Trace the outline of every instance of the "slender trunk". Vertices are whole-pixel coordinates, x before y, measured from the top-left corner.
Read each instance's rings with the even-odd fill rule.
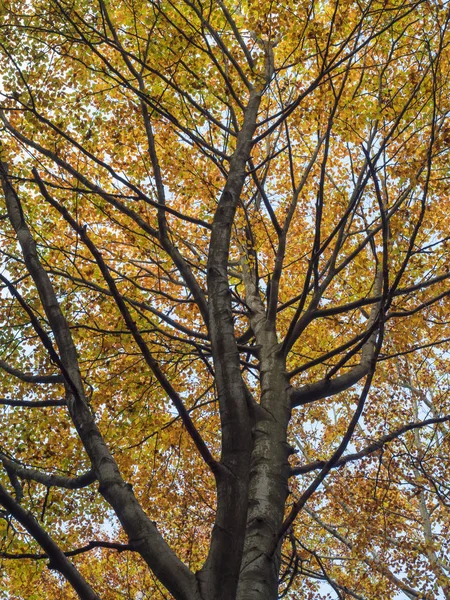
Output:
[[[252,138],[255,130],[261,95],[255,92],[250,97],[245,113],[244,121],[237,140],[236,149],[230,162],[229,175],[214,216],[208,261],[209,334],[211,339],[222,431],[222,455],[216,475],[217,489],[217,512],[208,557],[203,569],[197,575],[203,597],[208,600],[230,600],[235,598],[242,558],[247,510],[250,461],[252,445],[251,434],[251,425],[246,388],[241,372],[239,351],[236,342],[228,274],[228,267],[232,227],[246,176],[246,167],[252,148]]]
[[[246,537],[237,598],[241,600],[273,600],[277,599],[281,546],[271,555],[274,539],[281,527],[283,521],[285,504],[288,493],[289,466],[288,461],[291,449],[286,440],[290,413],[290,406],[288,394],[288,384],[285,374],[284,360],[279,353],[279,346],[273,332],[266,332],[267,343],[261,349],[261,382],[262,388],[261,405],[254,431],[254,447],[252,455],[249,491],[249,502]]]
[[[254,332],[259,350],[261,386],[261,400],[258,408],[254,430],[249,489],[249,503],[244,550],[237,596],[238,600],[275,600],[278,595],[278,584],[281,546],[272,554],[274,539],[279,531],[283,521],[285,504],[288,493],[289,466],[288,461],[291,449],[287,442],[287,430],[291,414],[290,399],[288,394],[289,384],[285,370],[285,361],[276,335],[275,322],[267,319],[265,309],[259,295],[256,274],[251,272],[244,261],[244,278],[246,289],[246,298],[251,310],[251,325]]]

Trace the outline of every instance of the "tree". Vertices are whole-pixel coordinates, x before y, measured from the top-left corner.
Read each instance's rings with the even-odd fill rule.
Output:
[[[1,6],[1,233],[1,480],[3,592],[14,598],[174,598],[178,600],[255,600],[323,598],[450,598],[449,527],[449,293],[449,7],[439,2],[394,0],[245,2],[184,0],[4,0]]]

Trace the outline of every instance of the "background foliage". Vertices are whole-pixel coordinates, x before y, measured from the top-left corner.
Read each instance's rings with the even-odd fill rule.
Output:
[[[298,600],[330,597],[375,599],[450,597],[449,568],[449,305],[449,43],[447,3],[383,1],[181,2],[162,1],[5,0],[0,8],[2,179],[5,194],[13,188],[74,342],[88,407],[125,481],[169,545],[193,572],[200,570],[207,556],[216,512],[216,481],[186,423],[191,422],[216,462],[220,459],[222,437],[216,373],[219,354],[208,329],[212,227],[239,159],[246,172],[233,220],[226,259],[228,307],[216,314],[232,319],[242,380],[256,403],[260,403],[262,372],[254,318],[264,313],[283,351],[293,408],[285,441],[293,450],[285,515],[297,518],[284,526],[279,593]],[[79,477],[93,467],[65,406],[68,387],[36,328],[37,321],[55,345],[55,332],[9,212],[2,208],[0,245],[2,268],[0,367],[2,484],[65,551],[82,549],[94,540],[102,547],[79,553],[70,560],[103,599],[171,597],[130,543],[113,510],[92,481],[77,490],[59,486],[45,476]],[[18,599],[77,597],[67,582],[48,567],[45,555],[26,527],[5,506],[0,523],[3,559],[2,593]],[[239,146],[254,97],[259,98],[249,155],[241,160]],[[320,472],[345,437],[359,408],[361,413],[334,464]],[[302,496],[311,484],[319,489],[309,498]]]

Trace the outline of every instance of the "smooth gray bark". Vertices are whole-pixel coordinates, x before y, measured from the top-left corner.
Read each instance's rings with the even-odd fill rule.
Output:
[[[1,163],[0,176],[7,207],[9,219],[16,233],[27,268],[36,286],[46,315],[56,340],[59,356],[55,355],[65,380],[67,405],[72,420],[91,462],[93,470],[99,482],[99,491],[113,508],[129,538],[131,544],[141,555],[155,574],[175,597],[184,600],[198,600],[199,596],[195,577],[187,567],[181,562],[165,542],[151,519],[147,516],[138,502],[130,485],[123,480],[116,463],[103,439],[87,402],[80,373],[77,354],[68,325],[59,305],[52,283],[40,262],[34,240],[26,223],[18,197],[8,178],[8,165]],[[43,338],[43,342],[51,349],[51,340]],[[40,336],[46,335],[41,331]]]

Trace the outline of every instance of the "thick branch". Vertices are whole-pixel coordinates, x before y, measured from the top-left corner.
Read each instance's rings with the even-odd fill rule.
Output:
[[[358,345],[353,348],[347,356],[339,362],[325,378],[320,381],[313,384],[308,384],[300,388],[291,388],[291,397],[292,407],[310,403],[314,401],[335,395],[351,387],[367,375],[368,375],[373,365],[373,361],[375,353],[375,345],[377,333],[379,326],[379,304],[372,306],[367,329],[366,334]],[[356,353],[360,348],[362,350],[360,363],[345,373],[333,379],[331,377],[339,368],[345,364],[352,355]],[[383,272],[379,271],[375,277],[375,292],[379,293],[382,283]]]
[[[44,550],[50,561],[50,567],[59,571],[68,581],[83,600],[101,600],[94,591],[49,535],[39,524],[33,515],[20,506],[4,488],[0,484],[0,503],[28,532],[39,544]]]
[[[323,379],[320,381],[312,384],[308,384],[299,388],[292,388],[291,394],[292,407],[296,407],[303,405],[338,394],[350,388],[368,374],[371,362],[367,360],[350,369],[348,372],[333,379]]]
[[[0,453],[0,460],[5,467],[22,479],[35,481],[49,487],[59,487],[74,490],[86,487],[96,481],[95,473],[91,470],[78,477],[68,477],[44,473],[35,469],[27,468],[20,465],[3,454]]]
[[[62,407],[67,405],[65,400],[50,400],[36,401],[16,400],[4,398],[0,398],[0,405],[16,407],[31,408],[57,407]]]
[[[77,354],[71,335],[69,326],[62,312],[52,284],[38,257],[34,240],[25,221],[17,194],[9,182],[6,163],[1,163],[0,176],[5,197],[9,218],[16,232],[26,264],[36,286],[49,323],[55,336],[61,358],[58,364],[64,371],[64,376],[68,384],[68,409],[81,440],[88,454],[100,484],[99,490],[115,511],[130,539],[154,573],[174,596],[182,600],[198,600],[198,588],[194,574],[181,562],[164,540],[155,525],[142,509],[129,485],[123,480],[118,467],[105,442],[96,424],[86,399],[79,369]],[[45,345],[52,349],[51,341],[41,329],[39,333]],[[26,311],[27,306],[22,300],[21,304]],[[32,321],[35,328],[40,325]],[[32,320],[33,314],[28,313]]]
[[[35,375],[23,372],[7,364],[4,360],[0,360],[0,368],[9,374],[25,382],[30,383],[38,383],[42,384],[53,383],[63,383],[64,379],[61,374],[39,375]]]
[[[128,309],[101,254],[88,235],[85,229],[76,222],[65,208],[50,196],[36,170],[34,168],[33,173],[38,183],[40,191],[44,197],[64,218],[78,235],[94,257],[128,328],[137,344],[145,360],[164,390],[172,401],[180,416],[187,430],[194,442],[201,456],[213,472],[216,468],[216,463],[200,434],[191,419],[184,405],[182,400],[165,375],[151,353]]]
[[[209,327],[214,363],[222,430],[222,451],[221,464],[225,467],[219,471],[217,479],[218,501],[215,527],[212,534],[210,550],[205,566],[200,575],[205,595],[213,597],[217,600],[227,600],[235,595],[239,576],[244,540],[248,498],[248,483],[251,449],[251,428],[247,391],[241,374],[239,351],[235,335],[231,297],[228,276],[228,268],[231,234],[237,208],[246,176],[246,165],[250,155],[257,114],[261,100],[260,94],[252,93],[246,111],[243,125],[238,137],[236,148],[230,163],[229,175],[214,216],[208,259],[207,277],[209,308]]]

